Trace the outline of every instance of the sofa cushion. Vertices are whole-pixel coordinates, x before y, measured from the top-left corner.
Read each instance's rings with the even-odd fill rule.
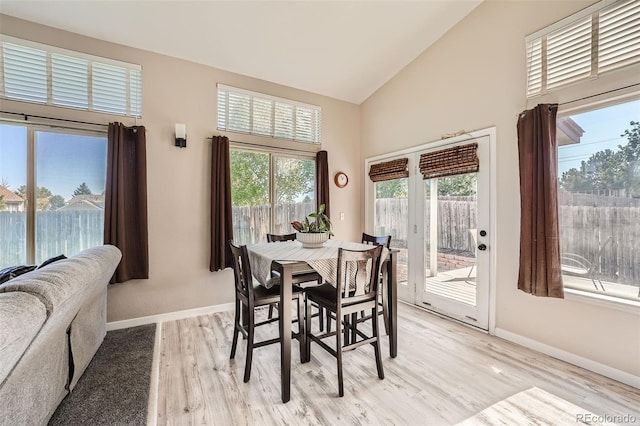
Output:
[[[84,300],[84,295],[94,292],[98,286],[103,285],[109,281],[115,267],[120,261],[121,253],[115,246],[105,245],[85,250],[72,257],[55,262],[46,267],[18,277],[0,285],[0,293],[5,292],[19,291],[31,294],[39,298],[46,308],[48,313],[54,312],[56,308],[61,307],[67,303],[75,303],[80,307]]]
[[[3,382],[35,337],[43,325],[47,317],[45,307],[37,297],[26,293],[18,292],[0,293],[0,384]]]

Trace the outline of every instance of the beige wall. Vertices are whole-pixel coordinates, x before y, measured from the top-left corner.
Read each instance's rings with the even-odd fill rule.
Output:
[[[345,221],[335,220],[335,233],[340,239],[360,238],[360,185],[356,177],[360,169],[360,140],[359,107],[352,104],[165,56],[121,46],[0,15],[0,27],[4,34],[123,61],[141,64],[143,68],[143,118],[138,122],[147,128],[148,204],[149,226],[150,279],[132,281],[110,286],[108,294],[108,321],[120,320],[233,302],[233,279],[230,271],[209,273],[209,209],[210,143],[205,138],[216,133],[216,82],[321,106],[323,114],[322,148],[328,151],[331,179],[336,170],[344,170],[353,180],[343,190],[331,185],[331,199],[334,212],[345,211]],[[0,101],[2,110],[103,123],[118,120],[130,125],[135,123],[131,119],[20,102]],[[188,147],[180,150],[174,146],[174,123],[186,123]],[[231,140],[271,144],[273,139],[227,133]]]
[[[557,300],[533,297],[517,290],[519,243],[519,189],[516,126],[516,117],[519,112],[538,103],[539,99],[526,102],[524,37],[589,5],[594,1],[548,2],[503,2],[488,1],[481,5],[442,38],[361,105],[362,159],[439,139],[441,135],[464,130],[469,131],[495,126],[497,130],[497,225],[495,252],[497,267],[495,273],[496,297],[496,327],[640,377],[640,313],[628,313],[571,299]],[[547,101],[567,101],[639,80],[640,70],[636,67],[570,88],[562,93],[548,96]]]

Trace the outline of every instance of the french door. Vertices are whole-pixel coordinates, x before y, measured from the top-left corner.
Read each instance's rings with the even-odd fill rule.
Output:
[[[491,200],[491,149],[494,131],[484,131],[465,137],[429,144],[392,155],[367,160],[367,171],[371,164],[402,158],[408,158],[409,177],[368,184],[367,230],[377,235],[392,235],[392,247],[399,250],[398,273],[398,298],[485,330],[489,324],[489,300],[492,257],[491,246],[493,239]],[[420,159],[423,154],[437,153],[445,149],[477,143],[478,171],[425,179],[419,169]]]

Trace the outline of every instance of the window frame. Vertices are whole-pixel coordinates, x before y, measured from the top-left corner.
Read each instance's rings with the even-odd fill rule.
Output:
[[[315,164],[317,160],[316,152],[310,153],[298,151],[292,152],[289,150],[272,147],[261,147],[234,142],[230,142],[230,151],[237,151],[254,152],[269,155],[269,187],[268,192],[269,202],[269,233],[274,233],[276,192],[275,173],[276,157],[281,157],[304,160],[311,160]],[[317,206],[317,177],[314,171],[314,202]]]
[[[628,0],[601,0],[601,1],[542,29],[525,37],[525,64],[526,74],[525,95],[527,99],[545,95],[582,82],[597,79],[603,75],[616,71],[640,65],[640,59],[621,61],[621,64],[609,64],[601,69],[599,62],[599,51],[602,44],[600,37],[600,16],[621,5]],[[574,31],[578,22],[589,18],[590,28],[588,35],[590,56],[589,60],[588,75],[576,76],[555,84],[549,89],[548,84],[548,37],[566,30]],[[560,53],[561,68],[565,70],[579,65],[575,59],[565,62],[561,59],[568,59],[575,52],[575,44],[567,43],[566,47]]]
[[[636,300],[611,295],[601,291],[596,292],[583,290],[576,288],[568,287],[563,283],[566,299],[582,302],[597,306],[601,306],[624,312],[637,314],[640,310],[640,298]],[[571,106],[564,107],[560,104],[557,116],[557,120],[574,115],[585,113],[613,106],[640,100],[640,91],[634,91],[619,95],[607,94],[603,96],[599,96],[597,100],[587,99],[583,99]],[[559,145],[555,151],[559,153]],[[560,176],[558,176],[558,189],[559,183]],[[561,157],[558,155],[558,161]]]
[[[284,140],[312,146],[320,145],[322,140],[322,108],[317,105],[308,104],[292,100],[217,83],[216,99],[217,113],[216,121],[218,130]],[[229,101],[230,95],[243,96],[248,97],[248,114],[245,118],[247,121],[246,128],[230,128],[229,113]],[[271,102],[269,126],[269,131],[255,131],[255,106],[257,100]],[[298,114],[297,113],[307,111],[312,114],[309,132],[312,139],[301,138],[297,129],[298,121]],[[287,136],[286,130],[279,129],[277,125],[278,121],[277,110],[278,105],[284,108],[291,108],[291,134]]]
[[[37,210],[36,193],[36,170],[37,166],[36,147],[36,133],[39,132],[69,134],[76,136],[85,136],[107,138],[108,134],[107,129],[91,125],[74,127],[61,125],[54,126],[36,121],[21,121],[3,118],[0,118],[0,125],[22,126],[26,128],[26,157],[27,161],[26,168],[26,188],[27,192],[26,201],[26,260],[27,264],[35,264],[36,242],[36,216]]]
[[[142,66],[140,65],[97,56],[22,39],[6,35],[0,33],[0,99],[38,104],[64,108],[138,118],[142,118],[142,99],[143,83]],[[9,96],[6,93],[5,52],[4,43],[16,45],[22,47],[44,51],[46,55],[46,96],[46,101],[41,101]],[[66,57],[87,62],[87,83],[86,88],[87,106],[75,106],[68,103],[60,103],[55,101],[54,84],[54,72],[53,68],[54,56]],[[94,92],[93,75],[95,66],[120,69],[126,73],[124,82],[125,88],[124,98],[118,100],[125,103],[125,113],[104,108],[96,108],[94,100]],[[106,81],[112,83],[119,80]],[[69,80],[74,81],[70,76]]]

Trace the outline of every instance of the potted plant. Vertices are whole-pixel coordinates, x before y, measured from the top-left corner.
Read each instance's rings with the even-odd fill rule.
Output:
[[[321,247],[328,238],[333,235],[331,222],[328,216],[324,213],[325,209],[325,203],[319,206],[318,211],[310,214],[301,222],[299,221],[295,221],[291,222],[292,227],[297,231],[296,239],[302,243],[303,247],[308,248],[316,248]],[[313,218],[310,222],[309,218]]]

